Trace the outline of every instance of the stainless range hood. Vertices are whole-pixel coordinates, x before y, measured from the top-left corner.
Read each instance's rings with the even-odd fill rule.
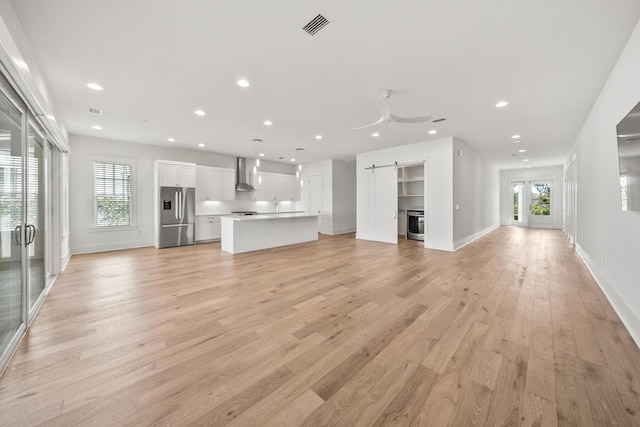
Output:
[[[237,158],[236,177],[236,191],[248,192],[255,191],[255,189],[250,183],[250,178],[249,173],[247,169],[246,158],[239,157]]]

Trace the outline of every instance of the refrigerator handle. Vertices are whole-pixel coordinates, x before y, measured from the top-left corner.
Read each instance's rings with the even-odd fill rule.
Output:
[[[186,199],[187,195],[186,191],[183,191],[182,194],[181,209],[180,213],[181,217],[181,219],[184,219],[185,212],[184,211],[184,206],[186,202]]]
[[[178,219],[178,193],[176,190],[174,197],[174,202],[175,206],[174,209],[174,213],[175,219]]]

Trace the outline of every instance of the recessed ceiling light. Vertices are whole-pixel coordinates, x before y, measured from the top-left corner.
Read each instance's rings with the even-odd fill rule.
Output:
[[[518,140],[516,140],[512,142],[516,143],[520,143],[522,141]]]
[[[104,88],[100,85],[96,83],[88,83],[86,86],[91,89],[98,91],[102,91],[103,89]]]
[[[259,153],[260,158],[261,157],[264,157],[266,155],[263,153]]]
[[[200,144],[199,142],[198,147],[205,147],[205,144],[201,143]]]
[[[376,132],[371,135],[374,137],[379,137],[379,133],[377,132]]]
[[[204,116],[207,114],[202,110],[199,109],[195,111],[195,114],[199,116]]]
[[[273,123],[269,120],[265,120],[264,123],[264,125],[269,126],[271,126]]]
[[[321,140],[323,137],[320,135],[316,135],[315,138],[317,140]]]
[[[528,162],[531,160],[529,159],[523,159],[523,162]]]
[[[428,133],[432,135],[437,133],[437,131],[432,129],[432,131],[431,129]]]
[[[290,160],[291,162],[295,162],[297,160],[295,158],[291,158]]]
[[[516,134],[511,137],[513,139],[518,139],[522,136]]]
[[[102,130],[102,127],[98,125],[94,125],[93,127],[92,125],[92,129],[98,130]]]
[[[168,138],[168,141],[171,142],[175,142],[175,139],[173,138]]]
[[[533,167],[530,165],[525,166],[528,168],[529,168]]]
[[[527,151],[526,149],[522,149],[518,150],[518,152],[523,153]]]
[[[509,103],[506,101],[499,101],[496,105],[497,108],[501,108],[507,106]]]
[[[237,85],[245,88],[250,86],[250,82],[245,79],[241,79],[237,81]]]

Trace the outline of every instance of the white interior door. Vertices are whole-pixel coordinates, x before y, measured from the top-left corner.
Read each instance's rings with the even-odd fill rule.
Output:
[[[373,181],[373,236],[374,240],[384,242],[397,244],[398,231],[397,218],[397,173],[395,167],[383,167],[372,169]]]
[[[321,230],[322,226],[323,217],[322,216],[323,196],[322,175],[310,175],[309,178],[309,186],[308,190],[309,206],[309,213],[318,214],[318,229]]]

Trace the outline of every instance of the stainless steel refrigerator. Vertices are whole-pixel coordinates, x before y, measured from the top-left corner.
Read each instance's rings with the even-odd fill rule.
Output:
[[[173,247],[177,246],[192,245],[195,243],[195,188],[181,187],[161,187],[160,192],[159,209],[160,213],[159,248]]]

